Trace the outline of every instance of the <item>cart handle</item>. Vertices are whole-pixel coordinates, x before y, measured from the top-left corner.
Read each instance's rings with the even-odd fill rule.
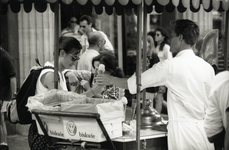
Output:
[[[71,117],[75,117],[86,118],[93,118],[98,119],[100,118],[100,114],[96,113],[84,113],[74,112],[58,111],[53,111],[41,110],[33,109],[31,112],[31,113],[36,114],[42,115],[55,116]]]
[[[96,143],[82,142],[58,142],[52,145],[55,146],[78,146],[79,148],[79,146],[85,149],[86,148],[101,148],[101,144]]]

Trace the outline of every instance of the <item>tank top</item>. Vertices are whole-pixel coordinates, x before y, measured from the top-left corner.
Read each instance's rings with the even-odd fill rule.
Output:
[[[45,73],[50,72],[54,72],[54,69],[45,69],[43,70],[42,70],[38,78],[36,86],[36,92],[34,93],[38,94],[46,92],[50,90],[50,89],[47,88],[43,86],[42,81],[41,83],[41,78]],[[63,73],[60,73],[58,70],[59,81],[58,81],[63,90],[68,91],[67,89],[66,82],[65,78],[64,77]],[[45,66],[50,66],[54,67],[54,66],[51,62],[47,62],[46,61]]]

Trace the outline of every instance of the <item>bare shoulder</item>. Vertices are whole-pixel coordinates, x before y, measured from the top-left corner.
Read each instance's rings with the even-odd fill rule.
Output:
[[[43,76],[42,74],[41,81],[41,82],[43,85],[44,86],[49,89],[52,89],[50,88],[54,86],[54,72],[49,72],[45,73]]]

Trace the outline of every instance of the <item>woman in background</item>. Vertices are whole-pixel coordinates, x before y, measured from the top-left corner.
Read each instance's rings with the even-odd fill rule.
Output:
[[[170,51],[170,45],[169,47],[170,41],[169,36],[167,30],[161,27],[158,27],[155,31],[155,36],[154,41],[155,39],[155,44],[154,53],[156,53],[160,60],[160,62],[165,60],[167,59],[171,59],[173,57],[171,52]],[[166,99],[164,98],[167,93],[165,92],[167,91],[165,86],[161,85],[163,86],[159,86],[159,90],[154,100],[155,108],[160,114],[162,110],[162,106],[164,106],[167,110],[167,106]],[[166,110],[165,110],[166,112],[168,111]]]
[[[154,54],[155,52],[158,56],[161,62],[162,61],[167,59],[171,59],[172,57],[172,53],[170,51],[170,45],[169,47],[170,42],[169,37],[167,32],[164,28],[160,27],[158,27],[155,32],[155,39],[154,37],[155,43],[155,45]]]
[[[155,48],[155,42],[154,38],[155,36],[155,32],[151,31],[150,30],[147,34],[147,50],[146,54],[147,52],[146,56],[150,59],[151,59],[153,52],[154,54]]]
[[[79,24],[77,18],[75,16],[71,16],[70,18],[69,16],[68,25],[68,26],[62,30],[61,35],[64,36],[68,37],[72,37],[76,38],[80,43],[81,41],[81,37],[83,33],[82,32],[79,27]]]

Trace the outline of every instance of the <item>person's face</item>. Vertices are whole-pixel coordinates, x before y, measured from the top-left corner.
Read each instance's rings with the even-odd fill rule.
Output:
[[[100,51],[106,50],[105,49],[106,40],[103,38],[102,37],[98,43],[98,47],[100,48]]]
[[[62,58],[61,56],[61,62],[64,70],[65,69],[70,69],[74,64],[74,62],[79,60],[80,59],[79,56],[79,52],[78,54],[74,53],[68,53],[63,50],[62,55],[61,53]]]
[[[75,17],[71,17],[69,23],[70,28],[75,28],[77,24],[77,19]]]
[[[170,51],[173,53],[179,52],[179,51],[180,47],[179,49],[180,45],[180,37],[175,34],[177,33],[172,32],[171,40],[170,47]]]
[[[151,47],[154,46],[154,40],[152,36],[148,35],[147,36],[147,48],[149,49],[153,48]]]
[[[93,24],[87,24],[89,23],[85,20],[84,20],[80,22],[80,30],[81,30],[85,33],[87,34],[90,33],[92,25]]]
[[[95,72],[95,76],[99,75],[98,74],[98,70],[100,63],[99,61],[94,61]]]
[[[164,36],[162,35],[160,31],[156,31],[155,34],[155,41],[158,42],[162,42],[164,40]]]

